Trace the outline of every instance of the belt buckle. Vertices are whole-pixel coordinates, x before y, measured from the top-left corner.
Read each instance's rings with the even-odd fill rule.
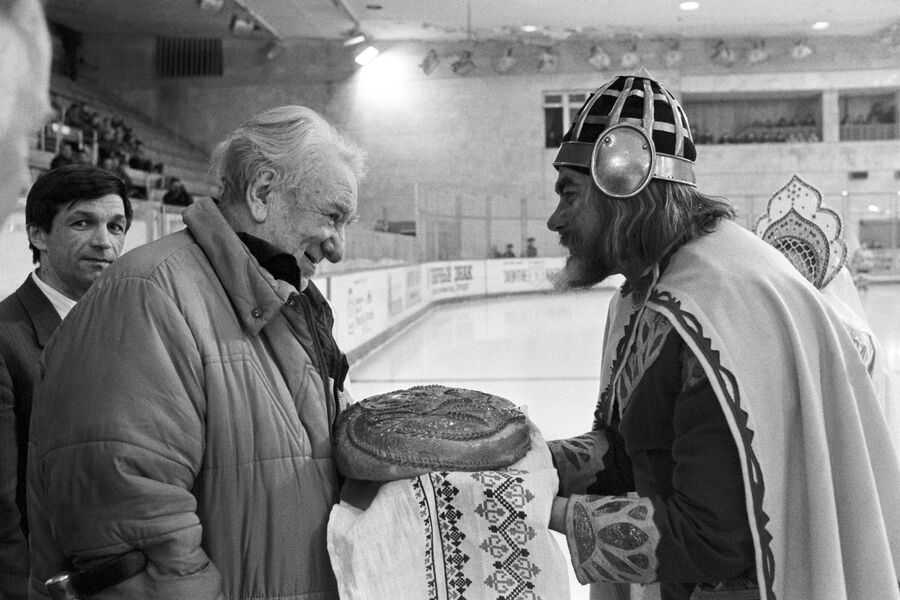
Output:
[[[46,580],[45,585],[52,600],[81,600],[73,585],[71,572],[62,572]]]
[[[45,586],[53,600],[86,600],[91,596],[134,576],[144,570],[147,560],[142,551],[138,550],[133,550],[108,561],[87,569],[72,571],[63,571],[45,581]]]

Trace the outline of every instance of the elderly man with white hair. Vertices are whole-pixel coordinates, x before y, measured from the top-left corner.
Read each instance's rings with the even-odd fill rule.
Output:
[[[263,112],[238,128],[215,150],[214,165],[222,186],[220,200],[200,199],[184,210],[185,229],[129,252],[99,279],[68,317],[44,352],[45,372],[35,389],[29,462],[29,513],[32,523],[32,597],[43,597],[50,577],[52,589],[90,595],[102,589],[104,598],[256,598],[337,599],[338,592],[326,549],[326,522],[340,490],[332,455],[332,424],[343,403],[347,361],[332,337],[333,314],[311,280],[321,260],[341,261],[346,227],[355,216],[364,152],[309,108],[286,106]]]

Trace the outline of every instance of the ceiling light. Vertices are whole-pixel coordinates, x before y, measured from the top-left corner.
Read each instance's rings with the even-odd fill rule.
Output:
[[[640,57],[637,51],[636,45],[623,54],[620,59],[620,64],[623,69],[634,69],[640,62]]]
[[[496,71],[502,74],[508,72],[515,64],[516,60],[513,54],[513,48],[509,47],[503,57],[499,58],[495,66]]]
[[[791,48],[790,53],[792,57],[797,60],[801,60],[807,58],[813,54],[814,52],[811,46],[810,46],[804,41],[799,41]]]
[[[430,75],[437,67],[440,63],[440,58],[435,49],[431,49],[419,65],[425,75]]]
[[[544,48],[539,56],[538,65],[539,72],[551,72],[556,71],[559,65],[560,57],[552,48]]]
[[[764,61],[769,58],[769,54],[765,47],[765,42],[762,40],[758,40],[747,53],[747,62],[751,64],[756,64]]]
[[[360,32],[352,32],[350,36],[343,42],[343,46],[347,47],[357,45],[364,42],[368,39],[366,35]]]
[[[212,12],[217,12],[223,8],[224,4],[224,0],[199,0],[199,6],[201,10]]]
[[[246,35],[252,33],[256,28],[256,22],[250,17],[246,17],[235,15],[233,15],[230,26],[231,34],[238,35]]]
[[[533,25],[523,25],[521,28],[522,31],[526,33],[532,33],[537,31],[538,29],[539,28]]]
[[[683,54],[678,44],[676,43],[665,53],[664,57],[664,61],[667,67],[674,67],[681,63],[683,59]]]
[[[813,30],[824,30],[829,28],[831,24],[827,21],[820,21],[813,23],[812,26],[811,26]]]
[[[727,66],[730,66],[734,64],[737,58],[735,51],[722,40],[721,40],[716,43],[714,51],[711,57],[714,62]]]
[[[700,6],[699,2],[693,1],[687,1],[679,4],[679,8],[684,11],[690,11],[697,10]]]
[[[284,48],[284,44],[279,41],[273,41],[266,45],[265,50],[265,56],[267,60],[275,60],[283,52]]]
[[[379,55],[379,50],[373,46],[368,46],[355,57],[355,62],[361,66],[367,65]]]
[[[588,63],[598,71],[603,71],[609,68],[611,63],[611,60],[608,54],[598,45],[594,45],[591,49],[589,58],[587,60]]]
[[[472,52],[468,50],[464,50],[460,54],[451,64],[451,70],[456,74],[462,76],[468,75],[475,71],[477,67],[472,59]]]
[[[879,206],[872,204],[867,205],[867,210],[871,212],[879,212],[880,210]]]

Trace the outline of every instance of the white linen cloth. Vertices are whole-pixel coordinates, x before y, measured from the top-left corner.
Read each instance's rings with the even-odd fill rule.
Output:
[[[569,597],[567,561],[548,528],[552,503],[558,489],[558,478],[545,442],[532,424],[532,445],[527,455],[506,470],[473,472],[437,472],[383,484],[365,511],[344,501],[332,508],[328,528],[328,548],[342,600],[539,600],[563,600]]]

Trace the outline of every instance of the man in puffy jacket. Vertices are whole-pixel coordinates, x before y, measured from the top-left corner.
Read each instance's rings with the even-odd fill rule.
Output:
[[[44,374],[35,389],[28,474],[32,545],[31,598],[47,595],[46,580],[63,572],[75,573],[55,586],[71,586],[87,596],[103,588],[102,598],[216,599],[225,598],[338,599],[326,548],[326,522],[339,491],[332,455],[331,428],[341,405],[347,362],[331,335],[333,317],[327,302],[310,280],[322,258],[336,263],[343,255],[345,228],[356,213],[358,180],[362,175],[363,152],[310,109],[288,105],[268,111],[243,124],[215,150],[214,165],[222,187],[220,200],[200,199],[183,212],[186,229],[129,252],[95,283],[48,345],[43,358]]]

